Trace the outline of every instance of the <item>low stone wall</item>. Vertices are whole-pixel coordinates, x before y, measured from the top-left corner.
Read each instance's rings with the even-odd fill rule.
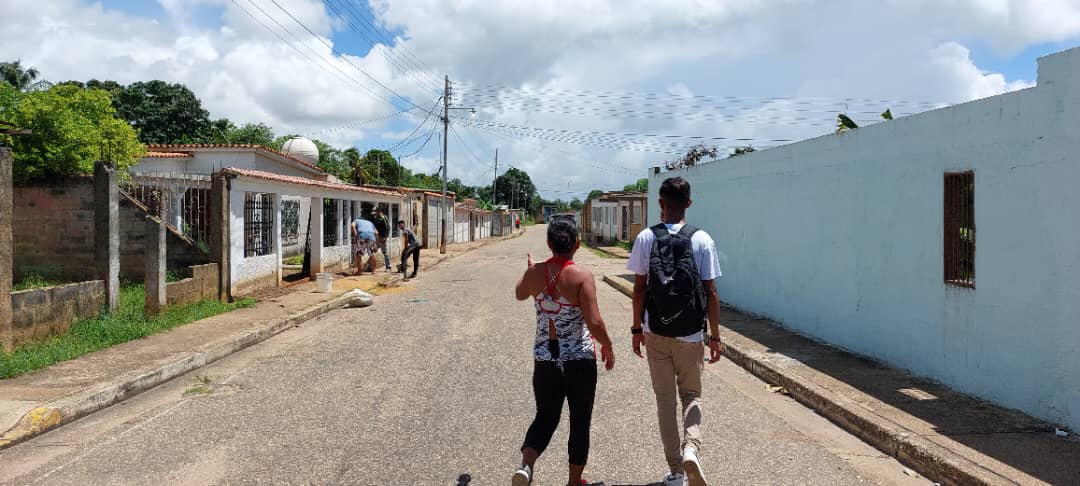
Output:
[[[217,263],[191,266],[192,277],[175,282],[167,283],[166,288],[167,306],[183,305],[208,300],[214,300],[218,298],[219,292],[219,267]]]
[[[52,287],[20,291],[11,293],[14,339],[16,345],[35,339],[66,332],[76,318],[97,316],[105,303],[105,290],[104,281],[96,280]]]

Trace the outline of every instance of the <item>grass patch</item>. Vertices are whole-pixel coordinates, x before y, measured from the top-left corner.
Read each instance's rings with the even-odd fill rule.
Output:
[[[633,244],[632,242],[622,241],[616,241],[615,246],[623,249],[627,251],[628,252],[632,252]]]
[[[604,258],[612,259],[619,258],[612,254],[589,245],[581,245],[587,249],[595,255]]]
[[[283,264],[288,265],[302,265],[304,259],[303,255],[295,255],[284,259]]]
[[[103,313],[97,317],[78,319],[67,333],[20,346],[10,353],[0,351],[0,379],[12,377],[42,368],[86,354],[229,311],[253,305],[255,300],[245,299],[228,304],[215,301],[206,301],[168,308],[164,313],[153,317],[144,316],[145,288],[142,284],[125,286],[121,290],[118,312],[112,313]]]
[[[21,280],[13,284],[12,291],[18,291],[43,288],[55,286],[61,284],[61,282],[51,279],[45,277],[40,274],[34,273],[30,273],[23,276]]]

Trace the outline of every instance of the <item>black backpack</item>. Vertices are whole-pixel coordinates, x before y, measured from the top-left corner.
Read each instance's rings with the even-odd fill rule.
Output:
[[[655,238],[650,254],[646,306],[649,318],[650,331],[659,335],[671,337],[689,336],[704,329],[707,312],[705,293],[694,257],[691,240],[698,229],[689,225],[684,225],[677,234],[671,234],[663,223],[651,228]]]

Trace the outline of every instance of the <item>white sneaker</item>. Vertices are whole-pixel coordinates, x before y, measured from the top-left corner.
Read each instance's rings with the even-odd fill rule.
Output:
[[[686,476],[683,474],[669,474],[663,478],[662,482],[663,486],[686,486]]]
[[[686,473],[688,486],[707,486],[707,482],[701,469],[696,451],[690,448],[686,448],[683,452],[683,467]]]
[[[512,478],[512,486],[529,486],[531,483],[532,472],[530,467],[526,465],[522,465],[517,469]]]

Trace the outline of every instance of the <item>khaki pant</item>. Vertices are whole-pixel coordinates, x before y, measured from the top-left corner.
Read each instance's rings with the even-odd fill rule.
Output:
[[[700,342],[693,343],[645,332],[645,345],[652,383],[656,399],[660,433],[667,462],[672,473],[683,473],[682,460],[682,449],[688,447],[698,451],[701,445],[700,424],[702,419],[701,404],[701,378],[704,365],[704,345]],[[683,430],[681,440],[677,416],[677,398],[681,401]]]

